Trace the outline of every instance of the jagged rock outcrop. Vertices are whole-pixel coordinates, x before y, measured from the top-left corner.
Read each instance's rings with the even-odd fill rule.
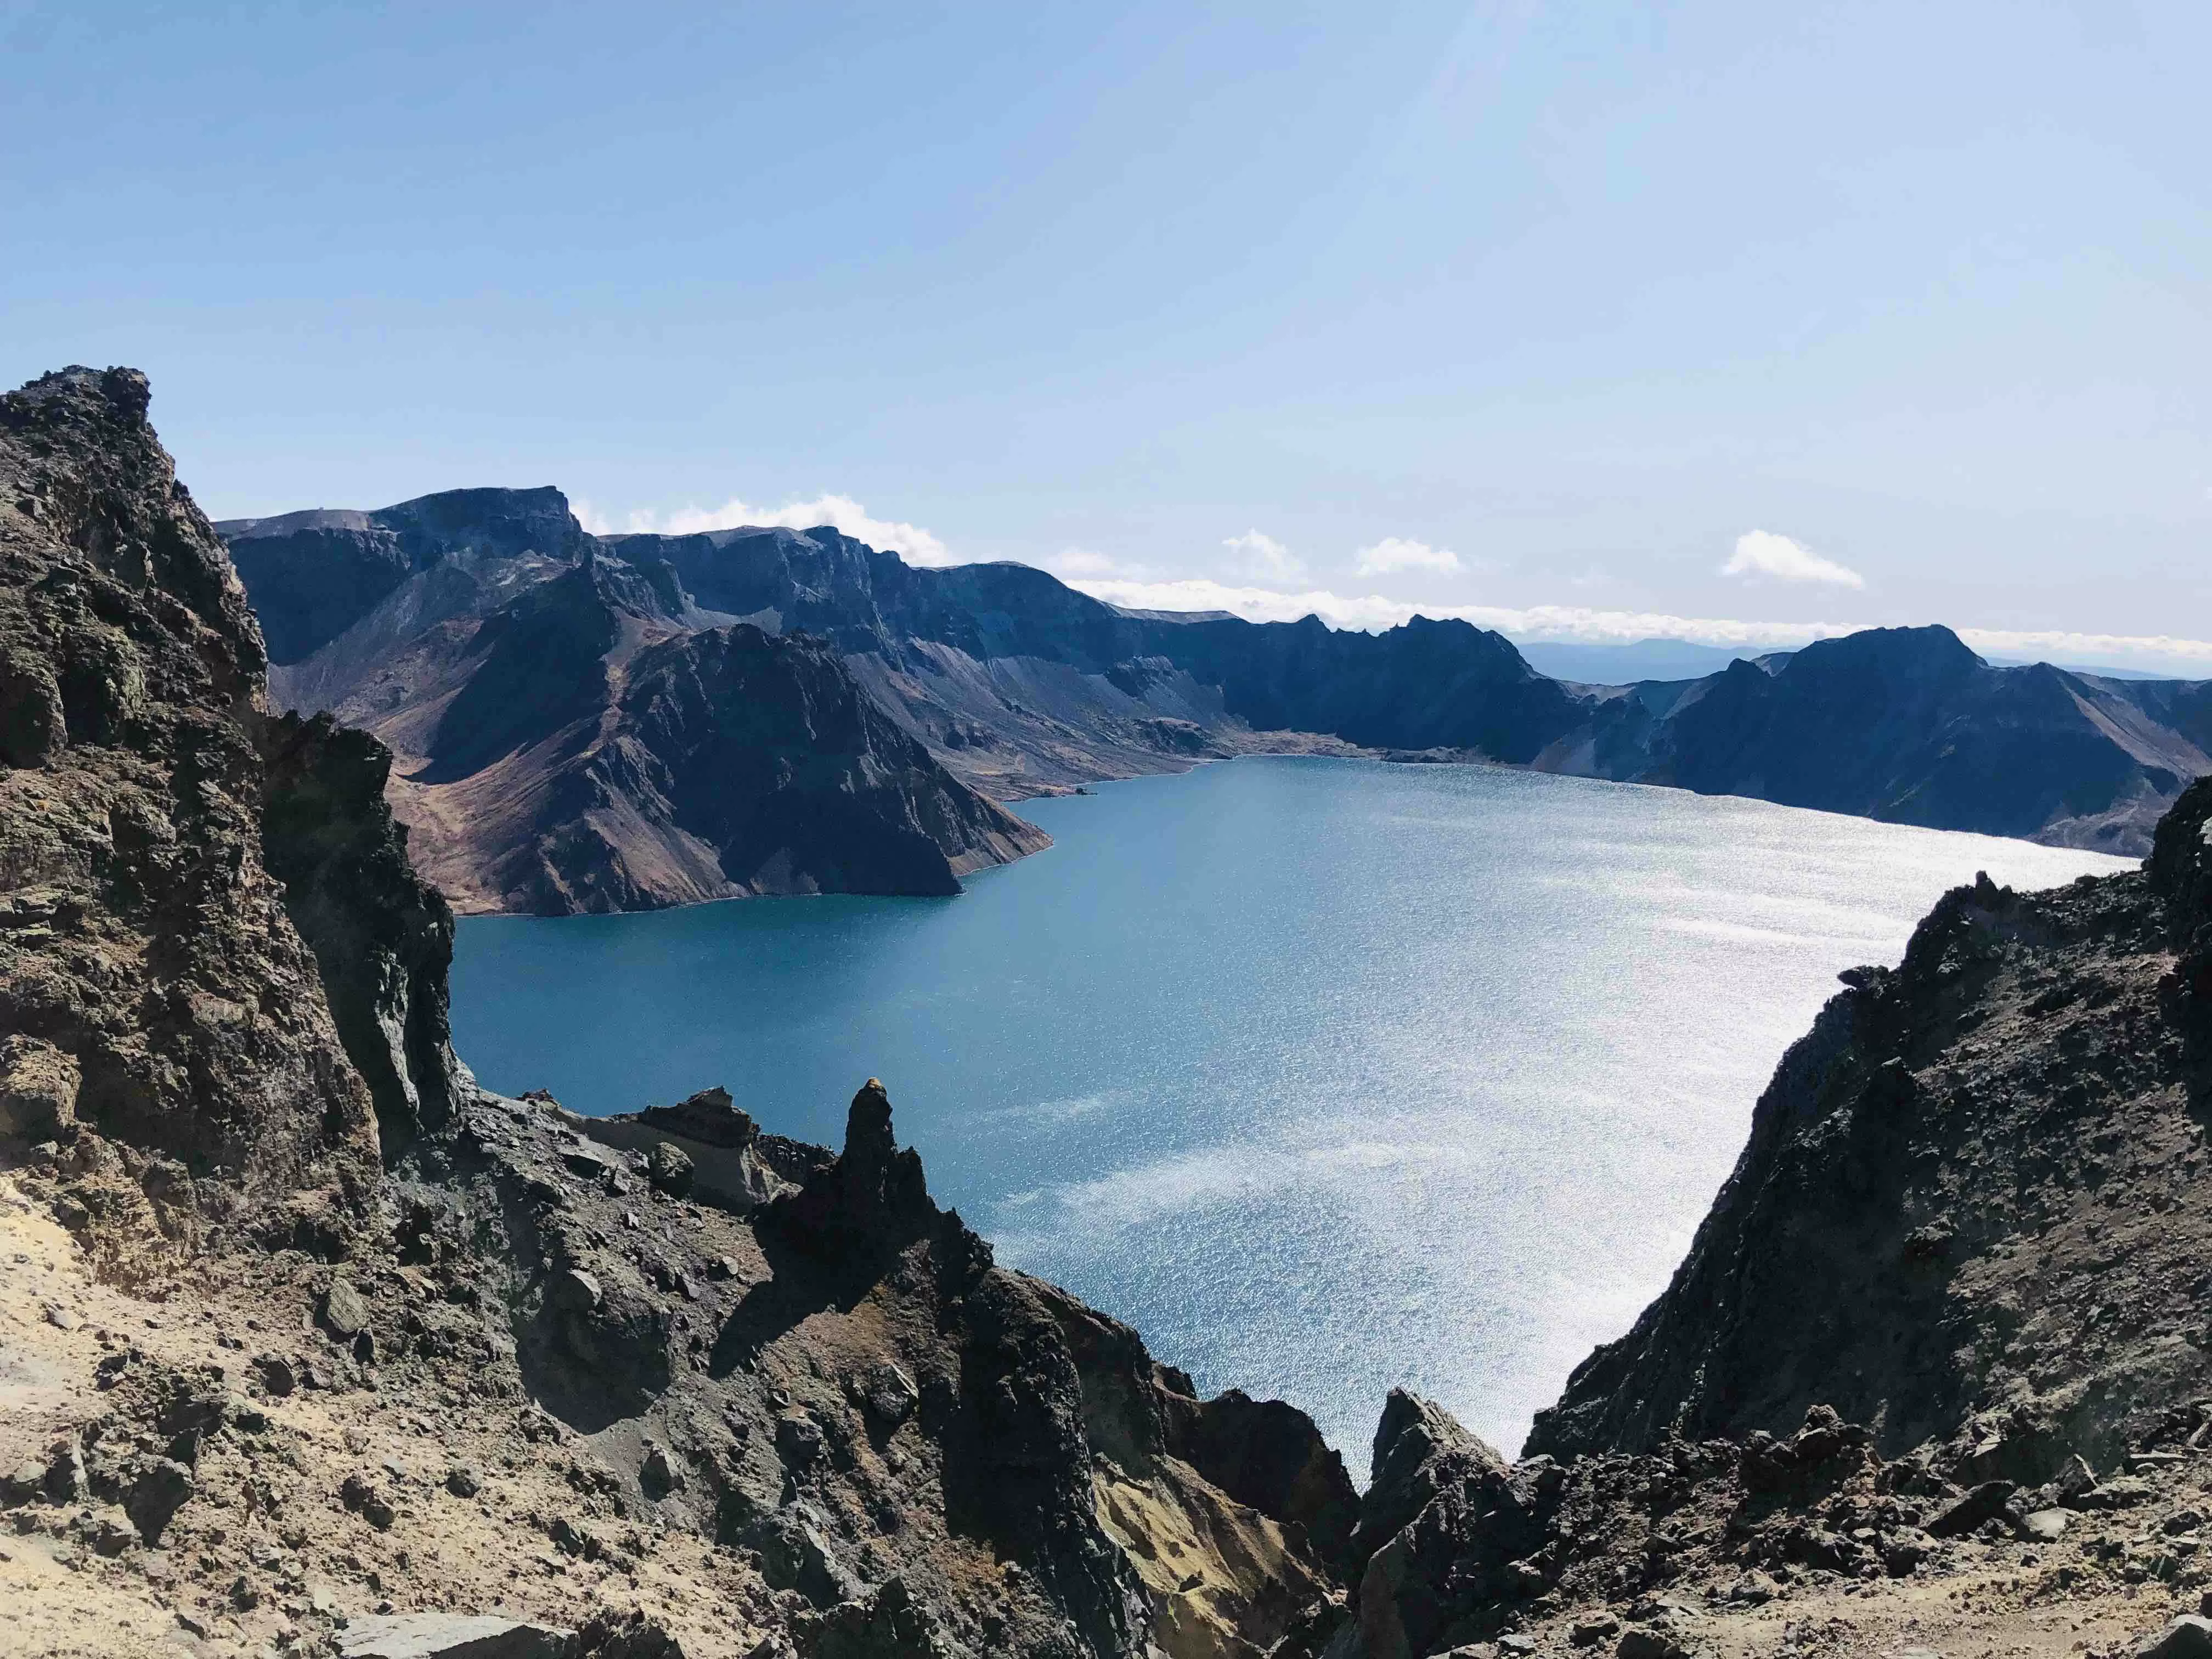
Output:
[[[0,400],[0,724],[7,745],[0,794],[0,1030],[8,1034],[6,1093],[40,1102],[41,1133],[74,1127],[66,1152],[80,1232],[118,1270],[192,1248],[205,1228],[269,1235],[350,1224],[377,1175],[379,1144],[372,1097],[343,1045],[313,958],[287,910],[285,887],[264,855],[261,817],[273,782],[260,704],[264,661],[259,634],[220,541],[191,501],[147,423],[148,386],[135,371],[77,369],[46,376]],[[391,827],[379,799],[349,834],[374,841]]]
[[[1328,1590],[1356,1498],[1309,1420],[1277,1402],[1195,1400],[1186,1378],[1152,1362],[1134,1334],[1037,1280],[994,1266],[988,1245],[931,1200],[916,1154],[896,1145],[888,1096],[872,1079],[853,1099],[842,1152],[801,1159],[766,1148],[755,1190],[674,1193],[654,1179],[655,1152],[670,1144],[759,1146],[760,1138],[720,1091],[640,1114],[614,1129],[539,1103],[480,1102],[461,1115],[452,1180],[408,1190],[428,1215],[428,1260],[472,1286],[462,1300],[514,1310],[520,1380],[559,1419],[631,1461],[617,1480],[664,1520],[757,1555],[769,1588],[791,1593],[798,1639],[812,1654],[1139,1654],[1152,1641],[1190,1659],[1263,1654],[1314,1595]],[[489,1225],[510,1242],[490,1259],[462,1243]],[[511,1283],[493,1269],[501,1255],[526,1266]]]
[[[453,916],[441,896],[416,875],[409,861],[405,831],[395,825],[384,796],[392,755],[373,738],[320,714],[309,720],[287,714],[261,723],[260,743],[267,766],[260,823],[263,860],[283,885],[287,914],[313,951],[332,1016],[349,1057],[370,1090],[386,1156],[404,1149],[422,1130],[442,1127],[465,1085],[451,1048],[447,976],[453,949]]]

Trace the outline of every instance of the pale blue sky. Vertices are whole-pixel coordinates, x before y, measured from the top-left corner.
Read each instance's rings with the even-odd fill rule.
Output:
[[[607,525],[848,498],[926,553],[1043,562],[1133,599],[1177,580],[1289,593],[1237,601],[1256,615],[1320,602],[1350,620],[1447,606],[1591,636],[1647,630],[1642,613],[1763,625],[1947,620],[2005,653],[2003,629],[2212,641],[2212,7],[2176,4],[1122,6],[0,3],[0,371],[11,383],[67,361],[137,363],[155,376],[155,416],[197,495],[218,516],[386,501],[463,483],[559,484]]]

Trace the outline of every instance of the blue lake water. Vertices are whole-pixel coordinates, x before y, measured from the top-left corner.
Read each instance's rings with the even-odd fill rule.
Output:
[[[2024,888],[2128,866],[2111,858],[1674,792],[1473,768],[1255,757],[1022,806],[1059,844],[945,900],[759,899],[631,916],[464,921],[453,973],[457,1048],[490,1087],[543,1087],[584,1113],[623,1111],[722,1083],[770,1130],[837,1145],[852,1091],[872,1074],[890,1090],[900,1139],[921,1150],[933,1191],[994,1241],[1000,1260],[1053,1279],[1126,1320],[1210,1391],[1234,1384],[1304,1407],[1364,1478],[1366,1446],[1386,1388],[1402,1382],[1438,1399],[1510,1452],[1589,1348],[1620,1333],[1664,1282],[1740,1148],[1759,1089],[1849,965],[1893,961],[1930,902],[1979,870]]]

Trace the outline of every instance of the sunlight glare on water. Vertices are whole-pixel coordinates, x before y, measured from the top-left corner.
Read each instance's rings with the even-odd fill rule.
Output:
[[[1439,1400],[1508,1451],[1592,1345],[1620,1334],[1666,1279],[1741,1146],[1758,1091],[1849,965],[1895,962],[1914,922],[1942,891],[1976,874],[2028,888],[2133,866],[2102,856],[1679,793],[1474,768],[1265,757],[1021,805],[1059,844],[946,900],[811,899],[742,902],[634,916],[465,921],[453,973],[456,1046],[492,1088],[544,1087],[586,1113],[623,1111],[721,1082],[769,1129],[836,1145],[855,1085],[879,1075],[936,1193],[994,1240],[1001,1261],[1046,1276],[1139,1328],[1157,1356],[1188,1369],[1203,1386],[1287,1398],[1312,1413],[1359,1476],[1384,1391],[1400,1382]]]

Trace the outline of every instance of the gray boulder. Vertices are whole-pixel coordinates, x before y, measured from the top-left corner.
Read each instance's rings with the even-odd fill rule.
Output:
[[[337,1637],[343,1659],[566,1659],[572,1644],[571,1632],[497,1617],[468,1616],[439,1613],[356,1618]]]

